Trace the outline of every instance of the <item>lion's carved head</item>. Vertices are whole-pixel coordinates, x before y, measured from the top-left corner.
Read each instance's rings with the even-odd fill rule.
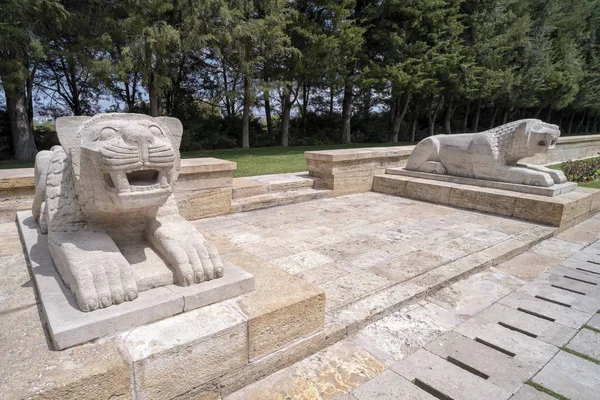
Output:
[[[61,144],[69,156],[75,178],[74,182],[79,198],[88,204],[86,208],[110,213],[161,206],[171,194],[178,175],[180,162],[179,147],[183,127],[178,119],[166,117],[151,117],[140,114],[130,114],[110,113],[96,115],[92,117],[65,117],[57,119],[57,133]]]

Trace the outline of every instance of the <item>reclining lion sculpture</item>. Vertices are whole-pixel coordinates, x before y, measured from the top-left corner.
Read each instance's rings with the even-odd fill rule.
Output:
[[[418,143],[407,161],[406,170],[434,173],[536,186],[547,187],[568,181],[562,171],[553,170],[540,166],[527,165],[517,163],[521,159],[545,152],[555,147],[557,140],[560,135],[559,127],[536,119],[526,119],[509,123],[487,131],[471,134],[436,135],[427,138]]]
[[[223,264],[215,247],[206,241],[193,225],[181,217],[172,192],[180,167],[179,146],[183,127],[178,119],[163,117],[153,118],[145,115],[111,113],[85,117],[69,117],[59,118],[56,125],[60,144],[49,151],[42,151],[36,156],[35,172],[36,192],[32,211],[43,232],[48,234],[48,243],[52,259],[62,279],[74,294],[77,304],[82,311],[89,311],[132,300],[138,296],[138,286],[130,265],[119,248],[120,244],[147,240],[173,270],[174,283],[185,286],[223,276]]]

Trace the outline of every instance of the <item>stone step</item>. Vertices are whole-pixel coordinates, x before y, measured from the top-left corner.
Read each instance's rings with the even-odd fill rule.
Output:
[[[324,189],[313,189],[309,188],[307,189],[295,190],[262,194],[248,197],[239,198],[231,202],[234,212],[242,212],[266,208],[304,202],[328,197],[332,191]]]
[[[326,188],[320,178],[315,178],[310,176],[305,172],[296,173],[278,174],[255,176],[243,178],[235,178],[233,182],[233,187],[232,198],[235,200],[264,194],[291,191],[295,191],[305,189],[324,189]]]

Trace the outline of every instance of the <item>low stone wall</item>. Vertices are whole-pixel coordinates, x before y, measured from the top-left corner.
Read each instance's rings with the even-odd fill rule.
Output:
[[[365,192],[371,190],[374,176],[385,172],[387,168],[404,166],[415,146],[396,146],[394,147],[364,148],[317,151],[309,151],[305,153],[309,174],[322,180],[325,187],[334,191],[335,195]]]
[[[236,163],[215,158],[196,158],[192,159],[182,159],[179,178],[175,185],[175,196],[179,206],[181,215],[190,220],[232,213],[232,204],[233,174],[237,167]],[[31,198],[34,194],[34,168],[29,168],[0,170],[0,203],[8,200],[22,198]],[[10,207],[12,212],[30,208],[30,202],[22,201],[16,209],[12,203]]]
[[[541,165],[557,163],[600,155],[600,135],[580,135],[582,136],[560,137],[558,140],[557,146],[552,150],[545,154],[538,154],[535,156],[523,160],[521,162]]]

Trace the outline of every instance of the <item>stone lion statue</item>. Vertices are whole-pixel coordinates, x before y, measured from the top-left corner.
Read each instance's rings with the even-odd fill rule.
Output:
[[[138,296],[138,286],[130,264],[119,249],[125,245],[138,242],[149,243],[164,260],[173,272],[172,282],[184,286],[223,276],[223,264],[215,247],[206,241],[193,225],[180,216],[173,194],[173,188],[178,175],[180,163],[179,147],[183,127],[178,119],[134,114],[109,113],[86,117],[64,117],[57,120],[56,127],[61,146],[55,146],[49,151],[42,151],[36,156],[35,171],[36,191],[32,211],[43,232],[48,234],[48,244],[53,261],[63,280],[73,293],[81,310],[89,311],[132,300]]]
[[[409,158],[405,170],[442,174],[536,186],[548,187],[568,181],[562,171],[553,170],[540,166],[521,164],[517,162],[524,158],[533,156],[538,153],[543,153],[555,147],[557,140],[560,135],[559,127],[536,119],[526,119],[509,123],[487,131],[471,134],[436,135],[427,138],[418,143]]]

